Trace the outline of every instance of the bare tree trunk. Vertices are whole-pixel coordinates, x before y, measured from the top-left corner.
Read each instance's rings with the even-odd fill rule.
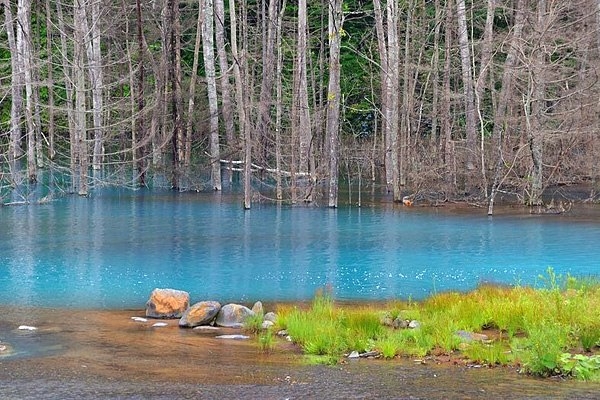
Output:
[[[394,1],[389,1],[387,5],[387,28],[388,48],[387,52],[388,56],[388,73],[386,76],[387,107],[385,111],[387,134],[390,138],[392,175],[392,182],[393,200],[397,202],[401,201],[399,161],[399,117],[398,113],[399,105],[399,44],[398,31],[399,15],[398,4]]]
[[[545,92],[545,78],[544,74],[545,62],[545,48],[544,44],[546,27],[546,0],[538,0],[537,5],[537,12],[535,28],[537,34],[537,42],[533,49],[533,54],[532,67],[529,78],[529,92],[524,104],[527,120],[527,134],[530,150],[532,163],[531,184],[528,203],[535,206],[542,204],[543,178],[543,127]]]
[[[451,100],[452,96],[450,83],[451,67],[452,30],[453,12],[452,14],[453,7],[452,0],[446,0],[446,11],[447,9],[444,39],[445,40],[443,81],[442,85],[443,89],[441,109],[441,125],[442,137],[441,142],[442,148],[443,164],[446,172],[447,182],[455,186],[456,184],[456,172],[454,166],[454,148],[452,140],[451,107]]]
[[[189,87],[188,97],[188,104],[186,130],[185,154],[184,164],[187,168],[190,164],[192,135],[194,120],[195,99],[197,76],[199,61],[200,48],[202,44],[202,35],[209,35],[204,30],[209,28],[204,27],[209,22],[206,13],[210,0],[198,0],[198,13],[196,27],[196,34],[194,48],[192,68]],[[212,128],[213,120],[212,113],[210,117],[211,131],[212,136]],[[205,61],[208,56],[204,55],[206,51],[206,43],[203,51]],[[210,80],[208,70],[209,66],[207,64],[207,80]],[[214,69],[214,61],[213,63],[213,71]],[[209,86],[211,82],[207,82]],[[207,20],[204,20],[206,15]],[[209,103],[209,110],[211,105]],[[212,4],[209,6],[212,8]]]
[[[410,69],[411,61],[411,44],[413,40],[412,35],[413,23],[414,0],[408,0],[406,6],[405,38],[404,43],[403,78],[402,101],[400,125],[399,149],[399,186],[404,186],[406,183],[406,165],[410,133],[412,128],[411,123],[413,100],[411,88],[412,87]],[[395,201],[401,201],[399,192]]]
[[[381,78],[381,108],[383,116],[381,126],[381,130],[383,134],[384,140],[382,140],[384,158],[385,174],[386,183],[389,191],[392,183],[391,142],[391,136],[388,131],[387,126],[388,120],[389,96],[387,88],[387,82],[390,71],[388,66],[387,37],[384,28],[384,18],[381,6],[380,0],[373,0],[375,22],[377,37],[380,62]]]
[[[431,158],[435,159],[438,156],[437,151],[437,134],[439,123],[439,113],[440,93],[439,74],[440,68],[439,64],[440,52],[440,28],[443,20],[442,16],[444,11],[440,4],[440,0],[435,0],[434,7],[436,11],[435,16],[434,41],[434,46],[431,65],[432,71],[432,79],[433,83],[432,92],[432,106],[430,144],[430,148],[433,153]]]
[[[75,83],[73,81],[75,67],[69,57],[69,47],[67,41],[67,31],[61,2],[56,2],[56,8],[58,19],[58,29],[60,33],[61,51],[61,55],[66,96],[66,110],[69,129],[70,157],[71,184],[74,191],[79,186],[79,180],[77,168],[79,154],[78,145],[76,141],[77,137],[75,118],[75,113],[74,96],[75,98],[74,87]]]
[[[54,127],[55,121],[54,114],[55,110],[54,93],[54,71],[52,41],[53,31],[52,26],[53,24],[51,20],[51,9],[50,0],[45,0],[46,22],[46,38],[47,66],[47,80],[48,102],[48,134],[48,156],[50,160],[54,159],[56,154],[55,145],[55,131]]]
[[[338,182],[339,168],[338,164],[339,154],[340,100],[341,95],[340,84],[340,58],[341,36],[343,19],[342,10],[342,0],[332,0],[329,4],[328,30],[329,44],[329,78],[327,100],[328,105],[327,110],[327,122],[326,129],[329,154],[329,197],[328,206],[334,208],[338,206]]]
[[[145,105],[145,59],[144,54],[145,52],[142,13],[142,9],[141,0],[136,0],[136,20],[137,30],[136,34],[138,43],[138,59],[137,66],[138,72],[136,96],[137,94],[137,113],[135,113],[135,131],[137,131],[139,139],[143,142],[147,141],[142,135],[148,136],[145,127],[146,127],[144,111]],[[133,149],[134,157],[137,161],[133,166],[137,171],[137,175],[138,183],[143,186],[146,185],[145,149],[146,145],[141,144]]]
[[[308,36],[307,11],[307,7],[306,0],[299,0],[298,7],[297,42],[297,61],[296,80],[297,89],[296,100],[298,104],[298,123],[299,145],[299,172],[308,175],[309,167],[310,144],[312,135],[311,132],[310,113],[308,97],[307,66]]]
[[[169,6],[168,10],[169,14],[168,22],[171,26],[170,33],[171,51],[169,63],[169,74],[171,81],[171,107],[173,115],[173,134],[172,138],[173,148],[173,176],[172,185],[174,189],[183,189],[182,176],[184,171],[185,149],[185,142],[183,124],[182,74],[181,57],[181,31],[179,5],[179,0],[168,0]]]
[[[91,1],[91,6],[87,6],[84,0],[80,0],[83,14],[83,26],[85,34],[87,56],[89,63],[88,71],[92,95],[92,111],[94,131],[94,140],[92,164],[94,170],[100,170],[103,156],[103,140],[104,133],[103,110],[103,74],[101,44],[100,21],[100,2],[96,0]],[[89,24],[87,19],[89,14],[88,10],[91,10],[91,20]]]
[[[466,158],[467,182],[470,178],[470,171],[474,170],[477,151],[476,140],[476,133],[474,93],[474,85],[469,35],[467,24],[465,6],[465,0],[457,0],[456,7],[457,5],[458,38],[461,60],[461,64],[465,112],[467,152]],[[471,186],[469,181],[467,187]]]
[[[251,143],[250,130],[246,115],[246,110],[244,104],[244,83],[241,71],[245,69],[245,55],[242,59],[238,50],[237,39],[237,19],[235,3],[236,0],[230,0],[231,36],[231,45],[233,60],[233,70],[236,90],[235,91],[239,123],[239,129],[244,145],[244,209],[251,209]]]
[[[230,74],[225,42],[225,14],[223,0],[214,0],[215,22],[215,37],[217,49],[217,54],[219,66],[221,94],[221,113],[224,125],[226,142],[228,147],[227,153],[230,161],[233,155],[235,130],[234,113],[232,103],[231,86],[229,78]],[[232,172],[230,167],[227,174],[227,180],[230,184],[232,180]]]
[[[276,63],[275,57],[276,29],[276,21],[278,13],[278,0],[269,0],[268,14],[266,21],[266,35],[263,50],[263,60],[261,88],[258,107],[258,113],[256,127],[258,149],[265,162],[267,159],[267,154],[270,147],[269,143],[273,140],[270,137],[271,113],[273,93],[274,74]]]
[[[71,146],[75,146],[78,164],[77,178],[78,184],[78,194],[82,196],[88,196],[88,183],[87,179],[88,159],[86,117],[86,108],[85,61],[85,37],[86,33],[85,24],[85,13],[82,2],[74,0],[74,32],[73,55],[73,79],[75,94],[74,127],[75,135],[75,141]]]
[[[281,33],[283,22],[283,17],[285,10],[286,1],[283,0],[277,21],[277,31],[276,35],[277,39],[276,49],[277,47],[276,90],[276,110],[275,133],[276,170],[276,198],[281,201],[283,197],[282,190],[282,181],[281,170],[282,166],[281,143],[281,137],[283,105],[282,106],[283,96],[282,74],[283,70],[283,54]]]
[[[11,58],[11,100],[9,146],[9,161],[13,179],[14,181],[17,176],[17,162],[22,154],[21,142],[22,138],[21,123],[20,125],[23,102],[22,92],[23,78],[21,56],[16,43],[15,25],[18,29],[17,21],[13,21],[13,15],[9,0],[2,0],[2,4],[4,9],[5,22],[5,26]]]
[[[502,184],[502,176],[504,172],[503,138],[506,133],[507,127],[507,111],[509,106],[509,102],[512,97],[513,87],[513,79],[520,49],[519,43],[521,40],[523,27],[525,0],[517,0],[513,27],[507,55],[504,64],[504,70],[502,78],[502,85],[494,115],[494,126],[492,136],[493,141],[495,145],[496,160],[495,161],[494,176],[488,203],[488,215],[492,215],[493,211],[495,198],[498,190]]]
[[[216,74],[214,50],[214,13],[213,0],[204,0],[204,22],[202,25],[203,53],[207,84],[207,91],[210,117],[209,130],[209,135],[211,162],[211,177],[213,190],[221,191],[221,185],[220,155],[219,140],[218,107],[216,80]]]
[[[25,110],[26,129],[27,151],[27,168],[29,182],[37,182],[36,145],[34,114],[32,59],[31,4],[30,0],[18,0],[17,5],[17,28],[16,41],[17,51],[21,53],[19,59],[21,62],[23,82],[25,87]]]

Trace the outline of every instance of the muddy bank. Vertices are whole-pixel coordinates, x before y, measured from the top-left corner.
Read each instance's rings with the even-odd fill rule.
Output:
[[[303,365],[301,356],[285,341],[278,342],[273,351],[268,354],[261,352],[254,341],[231,341],[215,339],[213,335],[177,327],[177,320],[168,321],[167,327],[151,327],[152,323],[137,323],[129,317],[143,315],[142,310],[120,311],[102,311],[0,308],[0,341],[14,346],[14,354],[0,357],[0,399],[50,398],[73,399],[119,398],[124,399],[170,398],[221,399],[377,399],[381,398],[440,399],[496,398],[501,399],[526,398],[538,399],[557,398],[596,398],[600,385],[573,381],[543,380],[520,375],[513,369],[482,369],[430,364],[417,364],[410,360],[381,361],[375,360],[359,360],[331,367]],[[20,331],[16,328],[22,324],[37,326],[37,331]]]

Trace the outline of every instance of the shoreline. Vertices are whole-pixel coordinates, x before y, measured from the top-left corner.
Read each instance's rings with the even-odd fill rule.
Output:
[[[27,354],[17,354],[13,357],[0,357],[0,380],[8,383],[0,386],[0,398],[13,399],[38,397],[67,399],[94,398],[220,398],[224,399],[339,398],[435,398],[454,399],[495,397],[499,399],[515,398],[515,392],[522,398],[597,398],[598,384],[557,379],[540,379],[518,374],[517,370],[502,367],[492,369],[442,364],[429,361],[417,363],[410,359],[345,361],[335,366],[306,365],[298,351],[284,341],[279,342],[272,351],[265,353],[259,350],[255,340],[240,341],[215,339],[212,335],[178,327],[177,320],[148,320],[148,324],[132,321],[131,316],[143,316],[144,310],[117,310],[12,309],[0,305],[0,339],[4,344],[16,339],[17,346],[30,346]],[[15,329],[22,324],[37,326],[37,331],[19,331]],[[168,322],[168,326],[157,328],[150,327],[156,321]],[[223,331],[240,333],[239,329],[228,329]]]

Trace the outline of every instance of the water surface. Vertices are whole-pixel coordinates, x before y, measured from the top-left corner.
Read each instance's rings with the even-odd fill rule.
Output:
[[[386,204],[338,208],[292,206],[255,203],[250,211],[243,211],[239,197],[224,194],[176,193],[165,191],[114,191],[104,190],[88,198],[66,197],[43,205],[0,207],[0,303],[9,305],[87,308],[140,308],[155,287],[169,287],[190,291],[193,301],[212,299],[223,301],[288,301],[310,299],[318,288],[330,286],[337,298],[348,300],[378,300],[392,298],[422,298],[435,292],[452,289],[467,290],[482,282],[541,285],[545,283],[539,278],[551,266],[557,273],[596,277],[600,270],[597,245],[600,241],[600,222],[597,217],[573,218],[566,216],[499,215],[490,218],[481,210],[459,214],[431,208],[408,208]]]

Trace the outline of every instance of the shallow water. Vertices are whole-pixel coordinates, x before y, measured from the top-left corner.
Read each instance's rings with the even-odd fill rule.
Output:
[[[223,301],[293,301],[311,298],[319,287],[330,286],[336,298],[344,300],[377,300],[393,298],[422,298],[435,292],[451,289],[469,289],[484,281],[512,284],[545,285],[539,278],[552,266],[557,273],[596,277],[600,268],[597,245],[600,241],[600,219],[597,207],[576,209],[567,215],[533,215],[511,212],[488,217],[482,209],[455,212],[440,208],[408,208],[391,204],[366,204],[363,208],[343,206],[334,211],[325,207],[282,206],[256,203],[249,212],[242,209],[239,197],[224,194],[147,191],[104,190],[96,192],[89,198],[67,197],[43,205],[0,207],[0,304],[55,307],[120,309],[141,307],[155,287],[171,287],[190,291],[193,301],[212,299]]]
[[[385,361],[363,359],[334,366],[306,366],[297,353],[285,340],[278,341],[273,351],[267,355],[258,350],[255,339],[247,341],[227,341],[215,339],[213,334],[201,334],[196,331],[178,328],[175,320],[167,321],[170,326],[152,329],[153,320],[143,323],[133,322],[129,317],[143,315],[143,310],[108,311],[12,308],[0,307],[3,322],[0,326],[0,342],[14,344],[15,356],[0,357],[0,399],[103,399],[108,398],[131,399],[170,399],[179,398],[212,399],[534,399],[598,399],[600,385],[583,382],[533,378],[521,375],[515,369],[472,369],[461,366],[436,365],[433,361],[423,366],[409,359]],[[12,342],[18,333],[14,329],[22,324],[35,325],[39,330],[23,333],[23,340]]]

